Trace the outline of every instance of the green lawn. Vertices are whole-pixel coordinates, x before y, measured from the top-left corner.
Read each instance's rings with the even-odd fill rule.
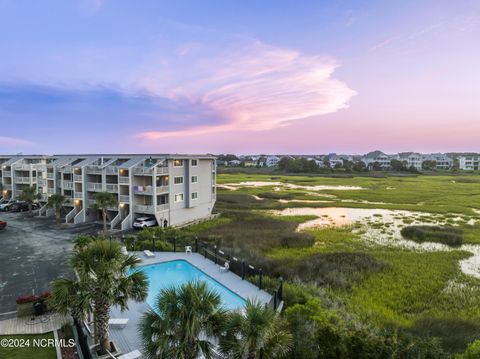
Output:
[[[55,347],[48,347],[44,348],[37,346],[33,346],[33,339],[54,339],[53,333],[49,333],[41,335],[20,335],[4,336],[0,336],[0,340],[5,339],[13,339],[22,341],[25,343],[29,342],[29,345],[25,345],[24,347],[10,347],[0,346],[0,358],[5,359],[25,359],[29,358],[40,359],[56,359],[56,351]]]

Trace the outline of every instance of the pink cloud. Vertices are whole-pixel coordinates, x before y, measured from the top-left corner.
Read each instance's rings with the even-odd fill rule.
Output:
[[[27,140],[20,139],[11,137],[0,136],[0,145],[3,146],[12,147],[27,146],[31,146],[34,144],[33,143]]]
[[[173,82],[168,86],[154,85],[159,82],[152,77],[148,81],[142,78],[142,84],[150,90],[156,89],[161,95],[173,100],[187,100],[193,103],[199,103],[210,108],[224,118],[224,123],[208,126],[201,125],[171,132],[163,131],[144,131],[139,136],[148,140],[183,135],[194,135],[235,130],[261,131],[289,125],[296,120],[335,112],[348,106],[348,102],[356,93],[343,82],[332,77],[338,63],[330,58],[302,54],[298,51],[270,46],[256,41],[244,47],[227,51],[219,55],[200,58],[195,61],[191,79],[181,78],[182,82],[177,84]],[[176,70],[172,69],[174,75]]]

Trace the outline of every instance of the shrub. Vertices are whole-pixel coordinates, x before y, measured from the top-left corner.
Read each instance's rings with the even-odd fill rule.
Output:
[[[445,244],[451,246],[460,246],[463,242],[463,231],[457,228],[452,227],[430,226],[410,226],[402,228],[401,233],[402,236],[407,239],[422,243],[423,242],[433,242]]]
[[[38,295],[20,296],[16,298],[16,303],[19,304],[31,303],[33,302],[46,300],[51,295],[50,292],[45,292]]]
[[[459,354],[454,358],[459,359],[476,359],[480,358],[480,340],[476,340],[468,346],[464,353],[460,354]]]

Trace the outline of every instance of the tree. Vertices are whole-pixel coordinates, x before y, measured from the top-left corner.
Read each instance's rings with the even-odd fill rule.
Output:
[[[435,170],[437,165],[437,162],[434,160],[427,160],[422,163],[422,169],[427,170]]]
[[[108,207],[112,207],[112,206],[116,205],[116,201],[112,193],[106,192],[100,192],[95,194],[94,199],[94,203],[93,205],[94,209],[100,209],[102,213],[103,225],[105,235],[107,232],[107,230]]]
[[[205,282],[188,282],[179,287],[172,287],[162,290],[156,300],[154,310],[149,311],[143,316],[139,327],[142,339],[144,352],[148,358],[175,358],[194,359],[198,357],[200,353],[206,358],[211,358],[211,343],[205,337],[215,336],[220,334],[222,324],[227,316],[225,310],[221,308],[221,300],[219,294],[209,289]]]
[[[403,161],[395,159],[391,159],[391,165],[390,163],[392,170],[397,171],[407,171],[407,161]]]
[[[225,324],[224,331],[225,334],[220,337],[219,345],[222,352],[226,357],[234,359],[284,358],[287,356],[291,349],[292,343],[292,335],[283,328],[284,324],[278,313],[261,303],[248,300],[243,311],[237,311],[230,314],[228,319]]]
[[[99,345],[102,354],[111,349],[108,333],[110,314],[110,308],[114,305],[119,306],[121,310],[128,309],[128,299],[140,302],[146,300],[148,288],[148,281],[144,273],[134,269],[142,261],[136,256],[122,254],[120,244],[97,237],[90,241],[86,240],[78,241],[73,251],[70,261],[72,267],[79,277],[75,280],[61,278],[54,280],[52,284],[52,302],[54,309],[63,314],[69,313],[77,319],[84,320],[88,314],[93,312],[94,334],[95,343]]]
[[[54,209],[56,217],[57,225],[60,223],[61,211],[62,207],[66,200],[65,196],[64,196],[60,194],[52,194],[48,199],[47,206]]]
[[[357,172],[363,172],[367,171],[367,168],[364,162],[362,161],[357,161],[353,166],[353,170]]]
[[[382,168],[381,164],[377,161],[375,161],[372,166],[372,168],[374,171],[378,171],[382,170]]]
[[[41,198],[41,194],[37,192],[36,188],[32,186],[25,188],[21,193],[19,197],[20,200],[24,201],[28,204],[29,214],[31,217],[32,213],[32,209],[33,203]]]

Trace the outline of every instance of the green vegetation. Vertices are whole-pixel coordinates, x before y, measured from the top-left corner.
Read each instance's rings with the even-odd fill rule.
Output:
[[[31,186],[30,187],[24,188],[19,197],[20,200],[25,201],[28,205],[29,214],[31,217],[32,213],[32,209],[33,203],[41,198],[41,194],[37,193],[37,189],[35,187]]]
[[[106,234],[107,232],[107,224],[108,208],[116,205],[116,200],[112,193],[108,192],[99,192],[94,195],[94,199],[93,208],[96,209],[101,210],[103,222],[104,233]]]
[[[53,340],[54,338],[53,333],[46,333],[48,334],[30,335],[16,335],[0,336],[0,340],[8,339],[9,340],[17,340],[21,341],[25,344],[22,348],[18,345],[10,346],[0,346],[0,358],[17,359],[33,358],[38,359],[53,359],[57,358],[56,351],[54,346],[39,347],[33,345],[33,340]]]
[[[61,211],[63,205],[66,201],[66,197],[61,194],[57,194],[55,193],[48,198],[47,207],[52,208],[54,209],[56,218],[57,225],[61,224],[60,223]]]
[[[402,228],[401,233],[404,238],[416,241],[421,243],[424,242],[435,242],[445,244],[451,246],[460,246],[463,241],[463,231],[460,229],[452,227],[428,226],[422,225],[424,226],[410,226]]]

